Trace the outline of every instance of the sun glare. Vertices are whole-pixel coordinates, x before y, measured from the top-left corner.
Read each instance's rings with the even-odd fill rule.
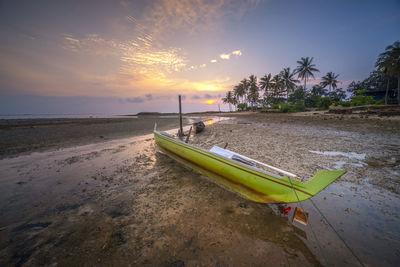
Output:
[[[214,85],[208,84],[199,83],[195,83],[195,88],[199,91],[222,91],[222,88],[218,87]]]
[[[211,99],[209,100],[207,100],[206,103],[208,104],[212,104],[216,101]]]

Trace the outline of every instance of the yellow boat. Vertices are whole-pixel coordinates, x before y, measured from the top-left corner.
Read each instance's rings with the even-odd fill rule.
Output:
[[[209,151],[188,144],[180,140],[176,139],[168,133],[157,131],[155,125],[154,134],[154,138],[160,150],[177,161],[205,175],[218,184],[246,198],[256,202],[267,203],[291,203],[305,200],[314,196],[344,174],[345,170],[324,170],[317,172],[315,176],[308,182],[302,182],[297,180],[298,177],[294,174],[246,157],[228,150],[220,148],[215,146]],[[257,166],[263,166],[268,168],[272,171],[266,171]]]

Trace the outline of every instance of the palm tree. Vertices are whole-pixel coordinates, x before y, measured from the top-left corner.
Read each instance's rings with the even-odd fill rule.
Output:
[[[320,83],[323,88],[324,88],[329,85],[329,93],[331,90],[331,88],[336,89],[338,81],[337,79],[339,75],[338,73],[336,76],[336,74],[332,72],[328,72],[323,78],[322,76],[322,82]]]
[[[247,103],[248,96],[249,90],[249,81],[245,78],[241,80],[240,84],[242,88],[243,91],[243,95],[242,96],[245,102]]]
[[[231,105],[233,102],[233,95],[232,91],[228,91],[226,94],[226,97],[224,98],[222,98],[222,100],[224,103],[228,103],[229,104],[229,108],[230,112],[232,112]]]
[[[268,91],[271,87],[271,73],[267,74],[260,78],[259,87],[262,90],[264,90],[264,96],[267,96],[268,92]]]
[[[234,87],[233,91],[236,98],[238,102],[240,102],[240,98],[243,98],[244,92],[244,88],[242,84],[240,82],[238,85],[234,86]]]
[[[250,75],[247,81],[248,81],[249,91],[248,98],[251,104],[252,110],[254,109],[254,105],[257,101],[258,103],[259,93],[259,88],[257,85],[257,77],[254,75]]]
[[[281,78],[282,83],[284,88],[286,89],[287,97],[287,102],[288,100],[289,94],[289,90],[291,90],[293,92],[296,85],[299,81],[296,79],[294,77],[296,73],[295,71],[291,72],[290,69],[290,67],[286,68],[284,68],[280,73],[279,75]]]
[[[397,92],[397,98],[399,106],[400,104],[400,41],[396,41],[391,45],[387,46],[384,52],[380,54],[376,63],[376,65],[380,71],[385,70],[388,75],[396,77],[398,81]]]
[[[278,75],[276,75],[272,78],[271,83],[271,87],[273,90],[273,96],[274,96],[276,100],[279,100],[282,90],[283,87],[283,83],[280,76]],[[278,101],[274,101],[277,102],[279,102]]]
[[[231,103],[233,104],[234,108],[235,111],[237,108],[238,101],[236,96],[233,92],[232,95],[232,102]]]
[[[387,78],[386,90],[385,95],[385,105],[387,105],[388,100],[389,84],[390,80],[390,76],[388,74],[388,66],[386,66],[386,62],[384,61],[379,61],[379,58],[375,65],[382,76]]]
[[[299,64],[295,71],[298,74],[298,78],[304,79],[304,88],[306,91],[306,83],[309,77],[315,78],[313,72],[319,72],[319,71],[316,67],[315,69],[315,64],[312,64],[313,58],[314,57],[308,58],[310,57],[302,57],[301,60],[297,61],[298,65]]]

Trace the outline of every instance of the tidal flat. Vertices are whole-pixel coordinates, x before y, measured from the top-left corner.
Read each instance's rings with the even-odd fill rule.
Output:
[[[189,143],[207,149],[217,145],[299,175],[306,182],[320,169],[345,169],[347,173],[315,197],[313,201],[350,248],[352,253],[308,200],[301,204],[310,214],[310,224],[305,226],[292,221],[293,211],[298,204],[278,205],[254,203],[220,187],[205,177],[179,164],[157,149],[151,133],[155,122],[164,130],[176,135],[179,120],[174,117],[167,118],[151,117],[124,119],[105,119],[65,120],[58,124],[53,121],[33,121],[1,123],[0,198],[0,266],[72,265],[163,266],[242,266],[246,265],[313,266],[356,266],[359,262],[371,266],[397,266],[400,261],[400,120],[396,117],[386,119],[353,115],[330,115],[321,113],[287,114],[234,113],[211,117],[202,116],[194,117],[186,116],[184,123],[188,125],[197,120],[210,120],[203,132],[190,136]],[[292,207],[288,213],[281,213],[288,207]]]

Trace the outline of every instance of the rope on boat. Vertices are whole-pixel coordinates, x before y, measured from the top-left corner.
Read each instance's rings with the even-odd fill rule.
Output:
[[[326,265],[329,266],[328,262],[323,251],[319,241],[312,227],[311,222],[312,221],[309,221],[307,213],[304,213],[304,214],[306,218],[309,223],[312,234],[313,232],[314,239],[315,239],[321,254],[324,260]],[[301,203],[296,191],[294,188],[293,184],[290,177],[288,177],[290,183],[293,190],[295,194],[299,204],[304,211],[305,209],[303,207],[302,203]]]
[[[361,260],[350,247],[336,230],[319,208],[316,205],[312,200],[310,197],[310,201],[314,207],[322,217],[328,224],[343,243],[352,254],[357,260],[361,266],[365,267],[365,266]],[[311,225],[311,221],[308,220],[308,217],[306,213],[304,213],[305,216],[310,225],[310,228],[313,234],[321,253],[327,265],[328,265],[327,259],[326,258],[324,254],[314,231]],[[291,184],[291,186],[299,202],[298,202],[302,209],[304,210],[304,209],[301,202],[300,201],[296,191],[294,188],[290,177],[288,177],[289,180]]]
[[[354,252],[345,241],[328,220],[322,212],[316,205],[312,200],[310,197],[310,200],[313,205],[323,218],[328,224],[336,234],[343,243],[349,250],[356,259],[357,259],[361,266],[365,266],[362,262],[361,260]]]

